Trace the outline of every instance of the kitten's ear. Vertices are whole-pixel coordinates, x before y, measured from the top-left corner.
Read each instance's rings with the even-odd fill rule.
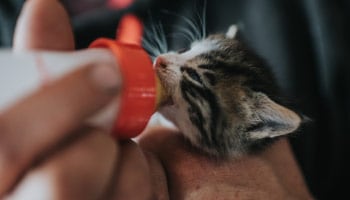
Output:
[[[301,122],[301,117],[291,110],[285,107],[280,105],[273,101],[263,93],[256,93],[254,100],[255,106],[254,111],[256,115],[253,120],[252,118],[250,127],[247,128],[247,131],[251,139],[273,138],[278,136],[285,135],[294,131],[298,128]]]
[[[228,29],[228,31],[226,33],[226,37],[232,39],[234,39],[236,36],[238,32],[238,28],[237,25],[231,25]]]

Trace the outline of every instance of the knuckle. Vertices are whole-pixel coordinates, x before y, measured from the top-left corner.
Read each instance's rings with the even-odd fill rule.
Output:
[[[10,133],[9,135],[8,127],[4,124],[2,120],[0,118],[0,171],[5,170],[3,169],[8,167],[5,167],[11,165],[13,168],[19,165],[20,164],[19,160],[19,154],[17,149],[15,145],[13,145],[10,138],[9,137]]]
[[[11,186],[20,173],[24,170],[26,164],[26,160],[22,157],[21,152],[21,148],[17,145],[15,140],[13,139],[15,134],[14,132],[5,120],[0,116],[0,182],[3,181],[5,185]]]
[[[117,144],[114,139],[110,136],[104,131],[100,129],[94,129],[89,133],[91,134],[89,139],[91,143],[89,144],[92,146],[99,149],[104,152],[111,152],[115,153],[117,150]],[[90,149],[95,149],[93,148],[92,148]]]
[[[0,145],[0,173],[8,173],[8,172],[17,170],[22,167],[24,163],[23,163],[21,158],[17,150],[12,146],[1,142]]]
[[[18,177],[23,169],[24,164],[21,161],[19,157],[17,152],[11,148],[5,147],[7,146],[0,145],[0,194],[2,190],[6,190],[11,187],[12,187]]]

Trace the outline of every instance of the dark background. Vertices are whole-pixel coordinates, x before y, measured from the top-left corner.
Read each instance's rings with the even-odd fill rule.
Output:
[[[228,25],[235,24],[239,26],[241,37],[260,55],[268,61],[276,75],[285,95],[290,99],[294,108],[313,120],[302,127],[290,140],[309,187],[311,191],[317,199],[336,199],[348,196],[348,181],[350,177],[350,166],[349,162],[350,146],[349,126],[350,122],[350,38],[350,0],[293,0],[289,1],[279,0],[207,0],[207,29],[208,33],[227,31]],[[183,19],[174,15],[164,14],[163,10],[167,10],[198,21],[197,14],[201,15],[204,1],[174,0],[140,0],[134,5],[125,10],[110,10],[104,6],[104,1],[64,0],[65,4],[72,18],[78,48],[84,48],[97,37],[113,37],[120,16],[127,11],[134,11],[147,20],[152,16],[153,20],[162,22],[167,33],[174,32],[174,25],[187,26]],[[0,5],[0,47],[11,47],[14,24],[24,0],[1,0]],[[168,38],[171,47],[178,48],[186,45],[186,40],[179,38],[174,39]]]

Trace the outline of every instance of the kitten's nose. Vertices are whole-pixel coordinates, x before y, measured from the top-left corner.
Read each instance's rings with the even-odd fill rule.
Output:
[[[167,66],[167,62],[165,58],[161,56],[158,56],[155,61],[155,65],[154,63],[155,68],[166,68]]]

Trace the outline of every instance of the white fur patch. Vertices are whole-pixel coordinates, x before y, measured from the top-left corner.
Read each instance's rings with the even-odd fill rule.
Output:
[[[181,55],[185,60],[189,60],[195,58],[195,57],[205,53],[209,52],[218,48],[219,46],[216,40],[205,40],[198,42],[194,42],[191,46],[191,50],[190,50],[186,52]]]
[[[231,25],[226,33],[226,37],[229,38],[233,39],[234,38],[236,37],[238,31],[238,27],[235,25]]]

